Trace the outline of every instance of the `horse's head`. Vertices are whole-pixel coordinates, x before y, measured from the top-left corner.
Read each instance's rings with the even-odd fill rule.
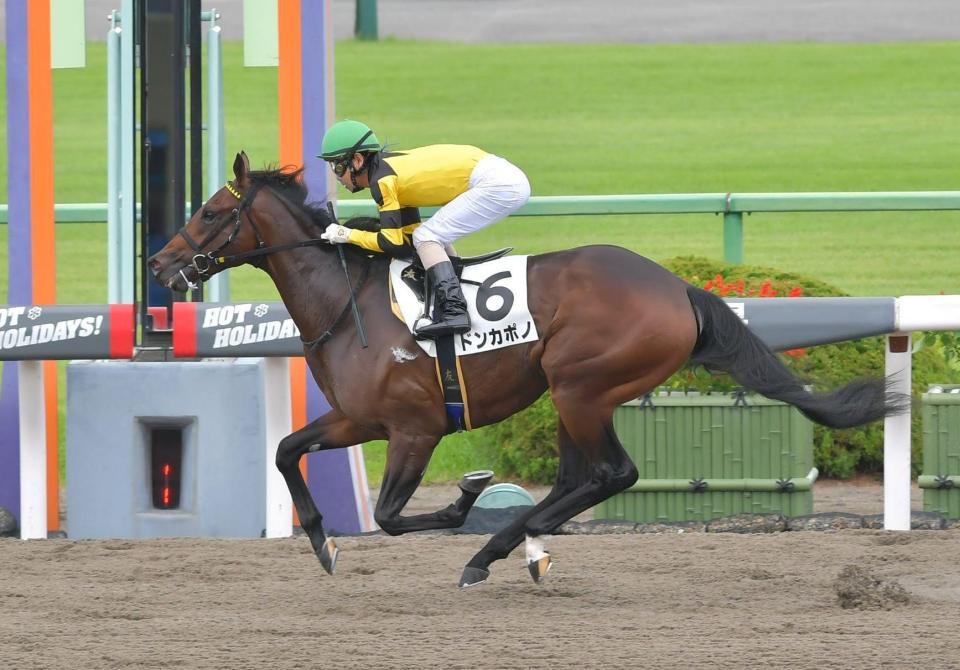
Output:
[[[156,280],[166,287],[176,291],[186,291],[225,269],[243,263],[243,259],[225,259],[226,255],[234,256],[265,246],[264,239],[252,216],[251,209],[260,187],[252,180],[248,157],[241,151],[236,157],[233,167],[235,179],[220,189],[195,213],[181,230],[158,252],[146,261]]]

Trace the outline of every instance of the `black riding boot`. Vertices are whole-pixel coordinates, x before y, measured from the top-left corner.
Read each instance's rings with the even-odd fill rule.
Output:
[[[466,332],[470,329],[470,322],[465,301],[460,284],[450,261],[444,261],[433,266],[427,270],[429,277],[429,282],[433,289],[434,300],[433,323],[418,328],[416,332],[418,336],[433,338],[450,334]]]

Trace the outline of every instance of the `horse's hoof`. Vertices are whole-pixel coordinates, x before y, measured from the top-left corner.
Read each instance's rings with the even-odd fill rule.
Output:
[[[333,575],[335,571],[339,551],[333,538],[327,538],[322,547],[319,556],[320,561],[322,566],[328,574]]]
[[[552,566],[550,554],[543,549],[543,543],[540,537],[527,535],[526,540],[526,550],[527,566],[532,578],[536,583],[540,583],[544,578]]]
[[[537,583],[541,583],[552,566],[552,562],[549,553],[547,553],[537,561],[529,562],[527,566],[533,580]]]
[[[485,582],[489,576],[489,571],[484,569],[467,566],[463,572],[459,582],[459,588],[464,589],[479,585]]]
[[[490,470],[479,470],[471,472],[465,474],[459,484],[459,488],[466,493],[475,494],[480,494],[489,482],[494,476],[494,472]]]

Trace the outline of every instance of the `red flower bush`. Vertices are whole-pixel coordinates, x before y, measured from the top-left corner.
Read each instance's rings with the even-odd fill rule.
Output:
[[[764,280],[758,283],[754,280],[749,284],[742,278],[730,281],[726,280],[723,275],[718,273],[711,279],[703,283],[702,288],[724,297],[730,296],[745,297],[777,297],[782,295],[788,297],[798,297],[803,295],[803,286],[796,285],[790,286],[784,282],[779,282],[775,285],[773,280]]]
[[[774,280],[752,280],[749,284],[742,278],[729,281],[719,272],[711,279],[703,283],[702,288],[724,297],[732,296],[739,297],[753,297],[768,298],[784,296],[789,297],[799,297],[803,295],[803,287],[799,285],[793,285],[780,281],[775,284]],[[786,350],[782,353],[793,358],[798,358],[806,355],[806,349],[802,348]]]

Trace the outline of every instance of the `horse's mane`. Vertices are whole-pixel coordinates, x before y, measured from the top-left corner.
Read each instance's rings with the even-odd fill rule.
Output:
[[[289,202],[294,205],[316,226],[322,231],[330,224],[335,222],[330,215],[327,209],[326,202],[306,202],[308,195],[308,190],[303,181],[303,167],[288,166],[280,168],[270,168],[258,171],[252,171],[248,173],[251,180],[256,187],[268,187],[282,196]],[[374,217],[353,217],[344,223],[349,227],[367,231],[376,232],[380,230],[379,219]]]

